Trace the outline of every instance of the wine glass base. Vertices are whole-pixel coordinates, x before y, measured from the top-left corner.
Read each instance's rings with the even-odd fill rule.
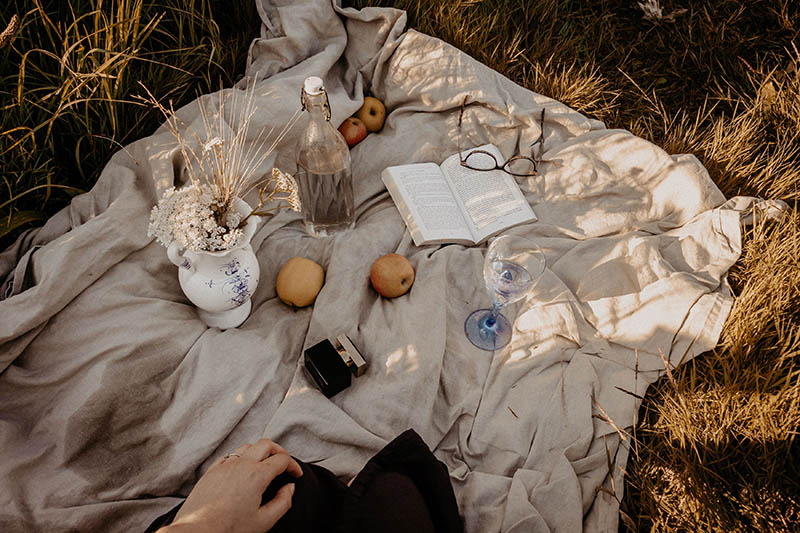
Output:
[[[483,350],[492,351],[506,346],[510,341],[512,334],[512,328],[510,323],[506,317],[500,313],[496,314],[494,324],[490,325],[492,316],[492,309],[479,309],[470,314],[464,324],[465,332],[468,339],[477,347]]]

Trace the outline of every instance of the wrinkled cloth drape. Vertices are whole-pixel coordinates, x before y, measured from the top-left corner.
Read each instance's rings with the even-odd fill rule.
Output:
[[[332,238],[309,238],[296,212],[282,212],[261,225],[252,242],[262,268],[250,318],[240,328],[224,331],[206,328],[182,292],[164,248],[146,236],[149,212],[163,190],[174,184],[182,162],[173,137],[163,128],[117,152],[92,190],[0,255],[0,436],[0,530],[142,530],[157,516],[175,505],[216,457],[266,435],[306,462],[319,464],[347,480],[401,431],[413,427],[447,467],[468,532],[615,531],[628,444],[604,417],[622,429],[632,425],[640,397],[665,368],[659,351],[673,366],[715,346],[732,302],[725,275],[740,253],[740,214],[754,204],[751,198],[726,201],[695,156],[670,154],[624,130],[611,130],[556,101],[520,87],[446,43],[405,27],[405,13],[388,8],[343,9],[325,0],[258,0],[263,34],[252,43],[246,78],[235,91],[254,83],[259,109],[252,125],[280,129],[298,108],[301,83],[310,74],[324,78],[336,126],[359,108],[366,90],[384,101],[390,113],[383,129],[352,148],[357,214],[356,229]],[[505,309],[515,326],[511,345],[494,353],[477,350],[465,337],[462,323],[473,310],[490,305],[482,276],[483,247],[415,246],[381,181],[380,172],[389,165],[442,160],[457,150],[456,121],[465,95],[464,145],[496,144],[506,157],[528,151],[540,132],[538,118],[545,107],[544,162],[539,176],[517,180],[540,220],[509,230],[533,238],[546,252],[548,266],[541,281],[526,299]],[[325,337],[346,332],[370,361],[367,373],[331,400],[324,397],[302,370],[302,351]],[[313,307],[295,310],[279,302],[274,287],[280,265],[299,254],[324,266],[326,282]],[[417,271],[411,293],[391,301],[378,296],[367,283],[371,262],[389,251],[407,256]],[[299,125],[292,130],[268,163],[292,173]],[[187,125],[199,121],[199,106],[213,107],[214,99],[203,97],[178,111]]]

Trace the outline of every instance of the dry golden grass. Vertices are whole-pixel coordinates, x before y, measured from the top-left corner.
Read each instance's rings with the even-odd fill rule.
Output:
[[[637,120],[632,130],[655,140],[672,153],[697,153],[725,194],[747,194],[787,200],[795,209],[783,224],[760,223],[746,234],[743,256],[729,274],[737,299],[717,348],[675,372],[680,386],[676,389],[660,383],[648,394],[634,456],[629,466],[628,491],[624,508],[637,525],[645,524],[656,530],[721,531],[796,531],[800,525],[800,449],[796,440],[800,423],[800,217],[796,210],[800,177],[800,96],[799,57],[787,53],[780,77],[775,70],[747,70],[740,88],[717,85],[706,103],[691,115],[683,109],[670,116],[662,106]]]
[[[784,224],[762,223],[749,232],[742,259],[731,272],[730,279],[737,291],[737,299],[717,349],[684,365],[675,372],[678,388],[661,383],[649,392],[633,458],[629,464],[629,494],[626,511],[633,517],[651,523],[655,530],[734,531],[795,531],[800,523],[800,469],[796,436],[800,423],[800,329],[797,325],[800,308],[800,270],[797,258],[800,251],[800,215],[795,211]]]
[[[587,63],[580,64],[576,61],[566,64],[559,64],[554,54],[542,61],[529,61],[522,68],[521,79],[525,82],[525,86],[541,94],[545,94],[586,115],[605,121],[613,119],[620,94],[602,74],[597,66]]]

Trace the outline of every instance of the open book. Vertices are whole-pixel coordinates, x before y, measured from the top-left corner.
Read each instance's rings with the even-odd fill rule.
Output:
[[[459,154],[455,153],[439,165],[432,163],[420,163],[387,167],[382,174],[382,179],[403,218],[416,245],[454,243],[467,245],[478,244],[508,228],[538,219],[523,195],[513,176],[501,170],[477,171],[461,166]],[[484,150],[495,155],[497,161],[504,161],[499,149],[493,145],[489,144],[463,152],[464,156],[472,150]]]

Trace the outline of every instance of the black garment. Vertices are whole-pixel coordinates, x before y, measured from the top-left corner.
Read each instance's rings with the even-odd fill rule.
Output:
[[[397,437],[371,459],[348,487],[331,472],[321,467],[298,461],[303,470],[303,476],[296,479],[284,473],[272,482],[262,498],[263,502],[269,501],[284,483],[295,482],[292,507],[270,531],[276,533],[315,533],[324,532],[341,533],[394,532],[435,533],[462,533],[463,526],[446,466],[438,461],[418,434],[410,429]],[[172,522],[182,503],[149,525],[148,533]]]

